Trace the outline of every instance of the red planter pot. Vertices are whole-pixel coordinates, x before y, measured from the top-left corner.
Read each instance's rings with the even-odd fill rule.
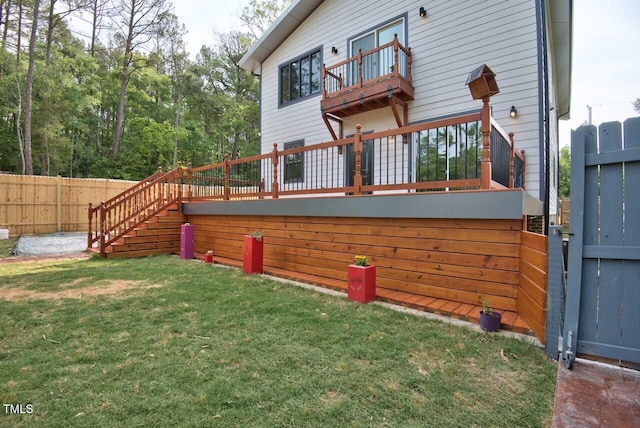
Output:
[[[376,300],[376,268],[374,265],[366,266],[358,266],[353,264],[348,266],[348,299],[362,303],[367,303]]]
[[[264,241],[263,238],[258,239],[258,238],[251,236],[244,236],[243,267],[244,272],[248,274],[263,273],[263,245]]]
[[[207,263],[213,263],[213,254],[204,254],[204,262]]]

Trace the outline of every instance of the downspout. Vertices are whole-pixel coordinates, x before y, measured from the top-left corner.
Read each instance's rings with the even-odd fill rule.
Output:
[[[539,93],[538,97],[539,113],[539,121],[541,128],[539,132],[540,145],[540,158],[542,161],[540,167],[540,176],[545,178],[541,184],[540,189],[540,196],[544,203],[544,219],[543,234],[548,235],[549,226],[550,190],[550,157],[549,104],[548,87],[549,83],[548,72],[548,57],[546,11],[546,7],[545,0],[536,0],[536,4],[538,24],[538,81]]]

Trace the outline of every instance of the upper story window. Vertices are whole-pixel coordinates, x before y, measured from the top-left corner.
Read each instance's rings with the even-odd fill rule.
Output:
[[[322,61],[321,48],[317,48],[295,59],[279,66],[279,104],[284,105],[299,99],[313,95],[320,92],[321,88],[321,67]]]

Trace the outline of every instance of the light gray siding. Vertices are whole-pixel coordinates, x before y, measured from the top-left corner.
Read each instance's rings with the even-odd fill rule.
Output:
[[[280,150],[285,142],[304,139],[307,146],[331,139],[320,113],[321,94],[278,108],[278,66],[316,47],[322,45],[323,62],[330,65],[346,59],[348,52],[348,39],[395,16],[406,14],[408,21],[407,45],[413,52],[413,82],[415,89],[415,100],[409,103],[409,121],[414,122],[479,109],[482,102],[472,100],[465,83],[468,72],[485,62],[495,73],[501,93],[492,98],[493,116],[506,132],[514,132],[518,149],[525,149],[527,158],[526,189],[537,198],[540,194],[540,149],[538,97],[539,91],[535,0],[458,0],[431,2],[415,1],[325,0],[262,65],[261,131],[262,135],[262,152],[270,152],[274,143],[278,143]],[[362,124],[362,130],[380,131],[397,127],[389,108],[347,118],[344,122],[344,134],[353,134],[356,123]],[[518,117],[513,119],[508,116],[512,104],[518,109]],[[418,10],[421,5],[427,7],[427,18],[419,17]],[[339,49],[337,56],[331,53],[332,45]]]

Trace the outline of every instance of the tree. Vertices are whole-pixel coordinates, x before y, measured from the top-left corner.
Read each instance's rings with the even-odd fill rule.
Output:
[[[117,35],[122,41],[124,49],[120,74],[120,86],[119,101],[116,119],[116,126],[114,134],[113,153],[113,159],[117,158],[120,148],[123,130],[127,87],[132,73],[142,66],[134,62],[134,51],[139,47],[147,43],[152,38],[155,27],[158,23],[158,19],[165,10],[165,0],[119,0],[116,6],[117,14],[115,22],[117,29]]]
[[[640,114],[640,98],[638,98],[632,103],[635,111]]]
[[[292,0],[250,0],[249,5],[243,9],[240,18],[252,35],[254,40],[257,40],[271,25],[285,8],[290,4]]]
[[[158,28],[159,43],[164,45],[158,47],[158,55],[166,65],[166,70],[171,80],[171,85],[172,99],[174,106],[174,137],[172,167],[176,168],[178,160],[178,148],[180,133],[176,131],[180,128],[181,120],[181,113],[183,106],[183,101],[185,81],[188,77],[186,74],[190,63],[188,57],[185,47],[183,38],[187,33],[186,27],[178,22],[178,17],[172,13],[167,13],[163,19],[163,25]]]
[[[66,6],[65,10],[61,12],[56,12],[55,8],[59,0],[50,0],[47,21],[46,46],[46,51],[45,62],[48,67],[50,65],[51,49],[55,27],[68,16],[77,11],[86,8],[86,0],[69,0],[59,2]]]
[[[560,149],[559,164],[559,186],[558,190],[560,198],[565,198],[570,196],[571,160],[570,151],[569,146],[564,146]]]
[[[33,100],[32,101],[33,78],[35,66],[35,50],[37,31],[37,26],[40,2],[40,0],[35,0],[34,7],[33,20],[29,45],[29,53],[28,68],[26,80],[25,107],[25,127],[24,136],[26,172],[27,175],[33,175],[32,147],[31,138],[32,133],[31,124],[32,120]]]

